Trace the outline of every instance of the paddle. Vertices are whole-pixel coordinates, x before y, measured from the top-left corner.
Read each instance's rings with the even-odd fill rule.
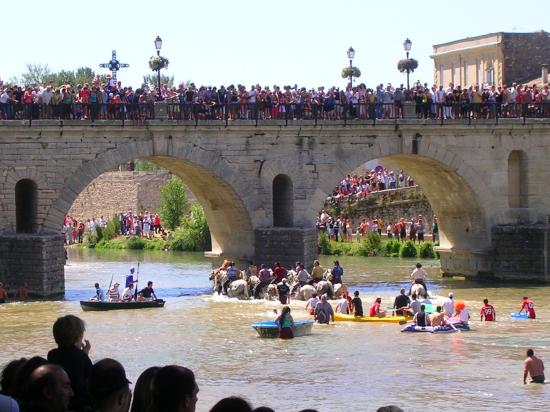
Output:
[[[111,288],[114,275],[113,273],[107,292],[107,295],[109,295],[110,288]]]
[[[140,262],[138,261],[137,267],[136,278],[135,285],[134,300],[137,301],[138,286],[139,274]]]

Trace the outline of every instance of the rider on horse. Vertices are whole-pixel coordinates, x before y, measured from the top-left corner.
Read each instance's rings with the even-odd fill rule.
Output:
[[[427,274],[422,267],[421,263],[416,263],[416,267],[410,275],[413,280],[411,286],[409,294],[410,295],[412,291],[412,285],[417,284],[421,284],[424,288],[426,294],[427,292],[427,288],[426,284]]]

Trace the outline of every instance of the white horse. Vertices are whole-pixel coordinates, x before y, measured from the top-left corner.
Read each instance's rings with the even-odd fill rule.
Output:
[[[238,279],[231,282],[227,288],[227,296],[230,298],[236,298],[244,300],[249,300],[249,287],[247,281],[243,279]]]
[[[314,293],[317,293],[317,289],[314,286],[307,284],[299,288],[299,289],[294,298],[298,300],[302,300],[306,301],[310,299]]]
[[[411,290],[411,295],[414,294],[419,297],[423,297],[425,295],[426,291],[422,284],[418,284],[416,283],[412,285]]]

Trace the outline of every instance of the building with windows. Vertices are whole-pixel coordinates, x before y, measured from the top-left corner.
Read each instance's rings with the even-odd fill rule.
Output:
[[[434,74],[434,82],[438,85],[446,85],[451,82],[466,87],[476,84],[507,85],[514,83],[530,83],[535,79],[541,79],[543,84],[548,81],[541,78],[541,67],[550,63],[550,33],[543,31],[529,33],[510,33],[500,32],[462,39],[440,44],[433,46]]]

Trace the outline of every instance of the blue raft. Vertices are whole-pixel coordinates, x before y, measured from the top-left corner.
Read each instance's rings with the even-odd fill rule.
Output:
[[[261,338],[277,338],[279,333],[279,329],[277,324],[273,321],[266,321],[264,322],[257,322],[252,324],[251,327],[254,328]],[[310,320],[303,321],[295,321],[292,329],[294,337],[298,337],[303,336],[310,335],[313,327],[314,321]]]
[[[413,324],[406,327],[401,330],[401,332],[416,333],[454,333],[460,331],[468,331],[470,330],[469,326],[465,325],[461,323],[457,323],[452,326],[448,325],[442,326],[434,326],[436,327],[428,326],[424,327],[415,325]]]

